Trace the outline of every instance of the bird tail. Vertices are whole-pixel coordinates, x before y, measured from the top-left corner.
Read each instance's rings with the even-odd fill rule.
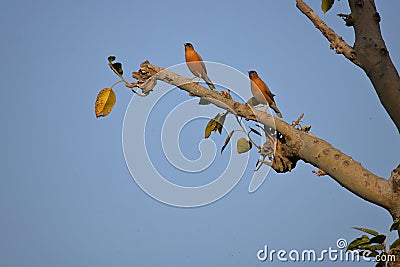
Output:
[[[274,102],[273,101],[270,105],[271,108],[275,111],[276,115],[280,118],[282,118],[282,115],[278,108]]]
[[[207,76],[209,75],[204,75],[203,80],[204,78],[204,80],[207,84],[211,90],[216,90],[215,86],[214,85],[211,81],[209,77]]]

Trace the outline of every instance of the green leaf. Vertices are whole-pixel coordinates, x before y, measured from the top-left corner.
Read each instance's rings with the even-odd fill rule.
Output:
[[[377,267],[385,267],[386,266],[386,262],[382,261],[380,261],[374,266]]]
[[[379,234],[377,231],[365,228],[355,227],[352,228],[369,234],[370,234],[374,236],[378,236]]]
[[[358,254],[363,256],[366,257],[376,257],[376,256],[380,254],[377,251],[368,249],[366,250],[365,250]]]
[[[385,246],[382,244],[379,244],[375,245],[371,245],[368,249],[372,251],[380,250],[384,250]]]
[[[322,0],[322,2],[321,7],[323,12],[325,13],[329,10],[330,10],[334,3],[334,0]]]
[[[357,247],[357,249],[364,250],[369,250],[369,249],[371,245],[369,242],[364,244],[359,244]]]
[[[250,132],[254,132],[256,134],[260,136],[262,136],[260,132],[251,127],[250,128]]]
[[[371,238],[370,242],[373,243],[379,244],[383,244],[386,239],[386,236],[381,234],[377,236],[376,236],[372,238]]]
[[[224,143],[224,144],[221,149],[221,155],[222,153],[228,144],[230,140],[233,135],[233,133],[236,131],[232,130],[227,137]]]
[[[116,57],[114,56],[109,56],[108,59],[109,63],[113,63],[111,62],[115,61]]]
[[[346,251],[358,249],[362,249],[363,245],[365,248],[365,245],[370,245],[370,240],[368,236],[364,235],[362,235],[362,237],[354,239],[348,246],[346,250]]]
[[[240,138],[237,142],[237,150],[238,154],[241,154],[249,151],[252,147],[252,146],[251,142],[244,138]]]
[[[390,246],[390,249],[399,247],[400,243],[400,238],[396,239]]]
[[[119,62],[115,62],[117,63],[112,63],[113,71],[115,72],[116,70],[116,74],[120,76],[124,75],[123,74],[122,64]]]
[[[197,104],[202,105],[208,105],[211,103],[205,98],[200,98],[199,103]]]
[[[399,217],[397,218],[396,218],[390,228],[390,231],[396,230],[400,230],[399,228],[400,224],[400,217]]]
[[[252,106],[256,106],[260,104],[260,102],[254,97],[250,98],[247,102],[247,104],[251,105]]]

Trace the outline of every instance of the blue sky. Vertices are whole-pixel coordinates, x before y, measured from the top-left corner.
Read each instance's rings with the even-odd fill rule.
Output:
[[[251,170],[228,195],[212,204],[199,208],[185,209],[162,204],[145,194],[134,181],[126,165],[122,145],[122,124],[132,93],[122,86],[116,88],[117,104],[107,118],[95,119],[93,107],[97,92],[117,81],[107,65],[107,56],[114,55],[124,63],[126,78],[146,59],[159,66],[167,67],[184,62],[183,42],[192,42],[205,60],[223,63],[243,72],[254,68],[267,81],[286,120],[290,122],[305,112],[304,123],[312,125],[313,133],[328,141],[378,175],[386,178],[399,163],[400,143],[397,131],[382,107],[366,75],[339,55],[329,50],[329,44],[307,19],[295,7],[295,1],[258,1],[246,2],[218,1],[189,2],[143,1],[4,1],[0,4],[3,14],[0,18],[2,63],[0,69],[2,83],[0,111],[3,115],[1,136],[0,225],[0,266],[163,266],[167,265],[184,266],[261,266],[267,264],[257,261],[256,252],[266,245],[274,249],[310,249],[321,250],[334,247],[338,238],[350,240],[359,234],[351,226],[369,227],[385,233],[390,225],[391,218],[385,210],[362,200],[342,188],[329,177],[317,177],[311,171],[316,169],[302,162],[291,173],[283,174],[270,173],[261,188],[254,194],[247,193]],[[397,26],[400,3],[379,1],[377,5],[382,17],[382,32],[395,65],[400,65],[400,46]],[[187,157],[196,159],[206,120],[199,120],[183,130],[180,142]],[[313,3],[313,7],[348,43],[353,44],[353,33],[335,14],[348,12],[346,1],[340,1],[324,16],[318,3]],[[217,149],[223,145],[224,136],[214,136]],[[186,178],[210,181],[207,175],[191,177]],[[185,94],[176,92],[176,99],[189,99]],[[363,263],[337,263],[335,265],[359,266]],[[251,96],[247,88],[240,91],[243,96]],[[315,264],[331,267],[330,261]],[[217,153],[216,163],[225,159]],[[163,164],[161,155],[155,159]]]

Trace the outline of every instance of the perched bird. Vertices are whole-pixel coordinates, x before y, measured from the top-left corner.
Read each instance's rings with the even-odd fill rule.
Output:
[[[282,118],[282,115],[279,110],[275,103],[274,98],[275,95],[270,91],[268,87],[265,83],[258,75],[256,71],[252,70],[250,70],[249,72],[248,70],[249,77],[251,81],[251,91],[256,100],[262,104],[268,105],[269,106],[275,111],[276,115],[280,118]]]
[[[216,90],[215,86],[214,85],[211,81],[207,74],[207,71],[204,63],[201,57],[194,49],[193,45],[190,43],[186,43],[184,44],[185,50],[185,58],[187,65],[189,69],[195,76],[204,80],[207,84],[211,90]]]

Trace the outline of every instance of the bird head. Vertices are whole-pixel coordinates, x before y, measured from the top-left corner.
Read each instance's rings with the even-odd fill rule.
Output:
[[[248,72],[250,80],[252,78],[258,77],[258,76],[257,72],[253,70],[249,70]]]
[[[193,48],[193,45],[190,43],[186,43],[184,44],[185,48]]]

